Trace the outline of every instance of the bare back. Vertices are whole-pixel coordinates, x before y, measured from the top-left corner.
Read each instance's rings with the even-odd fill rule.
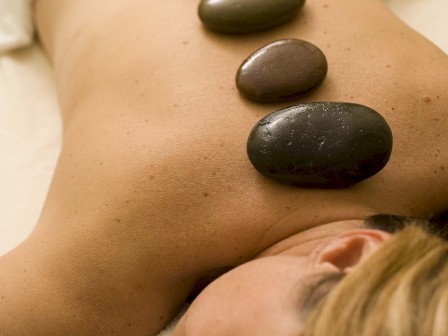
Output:
[[[448,174],[445,170],[448,122],[446,113],[448,77],[448,59],[445,54],[403,25],[377,1],[342,1],[337,7],[322,1],[309,2],[302,13],[293,23],[274,30],[246,36],[225,36],[205,31],[196,14],[196,1],[152,3],[147,1],[108,1],[87,5],[79,1],[66,1],[61,5],[56,1],[40,0],[38,15],[43,40],[53,59],[65,121],[65,144],[62,157],[78,166],[73,174],[73,195],[67,191],[69,177],[64,171],[64,193],[72,197],[76,194],[83,195],[77,207],[92,211],[91,204],[125,220],[136,221],[129,209],[154,227],[175,228],[177,233],[217,244],[227,236],[224,249],[235,240],[235,248],[258,240],[272,226],[289,216],[291,220],[284,223],[290,232],[334,218],[313,219],[314,215],[335,217],[351,215],[334,210],[345,206],[351,211],[367,210],[428,217],[444,210],[448,197],[444,187]],[[390,163],[380,174],[352,188],[335,191],[304,190],[278,185],[259,176],[248,161],[245,149],[248,134],[256,122],[268,113],[288,105],[258,105],[247,101],[236,92],[234,80],[238,65],[255,49],[274,40],[287,37],[304,39],[322,48],[329,61],[329,74],[323,86],[304,101],[350,101],[364,104],[380,112],[390,124],[394,135],[394,150]],[[89,199],[87,190],[78,187],[81,180],[86,187],[101,189]],[[274,230],[270,239],[265,236],[266,244],[270,244],[284,234]],[[58,174],[51,193],[58,193]],[[52,6],[58,6],[59,12],[52,12]],[[94,176],[96,185],[87,182]],[[105,206],[109,199],[112,211]],[[356,13],[347,19],[348,11]]]
[[[196,15],[197,1],[120,1],[38,0],[36,6],[37,22],[41,39],[53,63],[64,121],[64,136],[61,156],[42,216],[35,231],[25,245],[28,252],[42,244],[42,237],[47,237],[47,254],[53,256],[52,266],[71,261],[66,274],[86,273],[85,283],[74,277],[74,287],[98,281],[109,283],[128,282],[127,290],[135,296],[141,295],[142,314],[153,312],[155,308],[144,306],[148,299],[167,302],[157,307],[161,314],[159,328],[169,319],[198,276],[222,267],[238,265],[279,241],[301,231],[339,219],[364,217],[373,213],[390,213],[419,216],[431,216],[444,210],[448,201],[448,151],[448,115],[448,59],[446,55],[400,22],[377,0],[341,0],[337,4],[310,0],[294,22],[273,30],[245,36],[225,36],[206,31]],[[329,74],[322,87],[301,101],[340,101],[361,103],[379,111],[390,124],[394,137],[394,147],[390,163],[379,174],[351,188],[340,190],[311,190],[279,185],[260,176],[248,161],[245,144],[250,130],[259,119],[284,105],[262,105],[251,103],[238,94],[234,82],[237,68],[248,55],[263,45],[280,38],[296,38],[309,41],[321,48],[329,60]],[[111,267],[120,269],[112,278],[107,271]],[[71,260],[68,253],[82,256],[77,260]],[[159,288],[160,297],[154,297],[153,288]]]

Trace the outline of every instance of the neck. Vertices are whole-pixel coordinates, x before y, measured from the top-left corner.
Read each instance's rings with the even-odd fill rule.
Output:
[[[359,229],[364,227],[364,219],[358,218],[354,219],[344,220],[324,224],[305,230],[287,238],[268,248],[259,254],[256,258],[279,255],[287,255],[291,254],[296,255],[307,255],[317,246],[327,240],[342,233],[350,230]]]

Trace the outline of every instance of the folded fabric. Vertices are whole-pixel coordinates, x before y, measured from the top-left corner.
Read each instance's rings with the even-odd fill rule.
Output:
[[[186,303],[183,307],[178,313],[177,315],[164,330],[160,332],[157,336],[171,336],[173,333],[176,326],[181,318],[185,313],[186,312],[190,305],[189,303]]]
[[[32,0],[0,0],[0,55],[10,51],[30,44],[33,40],[34,32],[32,16]]]

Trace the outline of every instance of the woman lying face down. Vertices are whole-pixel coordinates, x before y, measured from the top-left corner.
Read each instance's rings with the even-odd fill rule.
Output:
[[[410,335],[417,326],[426,335],[444,334],[444,288],[446,243],[413,228],[389,235],[394,222],[390,217],[382,227],[365,225],[365,219],[374,214],[388,213],[429,219],[445,210],[448,203],[447,137],[448,63],[446,55],[396,19],[380,1],[339,0],[337,6],[322,0],[309,1],[294,20],[275,29],[242,36],[222,35],[206,30],[197,17],[197,1],[97,0],[39,0],[35,2],[35,17],[40,40],[53,66],[64,126],[63,144],[59,161],[39,222],[30,237],[16,249],[0,259],[0,334],[9,336],[98,335],[142,336],[155,335],[178,313],[201,278],[221,276],[198,296],[174,333],[181,335],[371,335],[388,334]],[[377,174],[349,188],[331,190],[293,187],[272,181],[260,175],[250,163],[245,148],[250,131],[259,120],[287,103],[263,104],[252,102],[239,94],[235,84],[235,73],[246,57],[267,43],[285,38],[307,40],[320,47],[328,59],[328,75],[322,85],[306,97],[290,102],[344,102],[364,104],[379,112],[389,124],[395,140],[392,155],[386,167]],[[417,311],[424,324],[396,323],[413,317],[408,310]],[[432,284],[428,292],[420,282]]]

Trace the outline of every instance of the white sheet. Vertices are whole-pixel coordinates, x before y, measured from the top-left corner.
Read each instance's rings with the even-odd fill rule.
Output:
[[[32,46],[0,56],[0,213],[2,217],[0,224],[0,256],[18,244],[30,233],[38,217],[52,176],[60,146],[61,127],[54,84],[49,66],[39,46],[35,42]],[[392,9],[408,24],[431,40],[448,53],[448,0],[386,0]],[[10,2],[15,0],[0,0]],[[0,21],[3,13],[0,12]],[[169,336],[168,332],[163,336]]]
[[[31,44],[33,37],[34,30],[32,20],[32,0],[0,0],[0,55],[11,50]]]
[[[50,67],[38,44],[34,44],[30,47],[0,56],[0,213],[2,217],[0,224],[0,255],[5,253],[24,239],[31,231],[39,215],[49,184],[55,165],[60,145],[61,125],[57,104],[55,89]]]

